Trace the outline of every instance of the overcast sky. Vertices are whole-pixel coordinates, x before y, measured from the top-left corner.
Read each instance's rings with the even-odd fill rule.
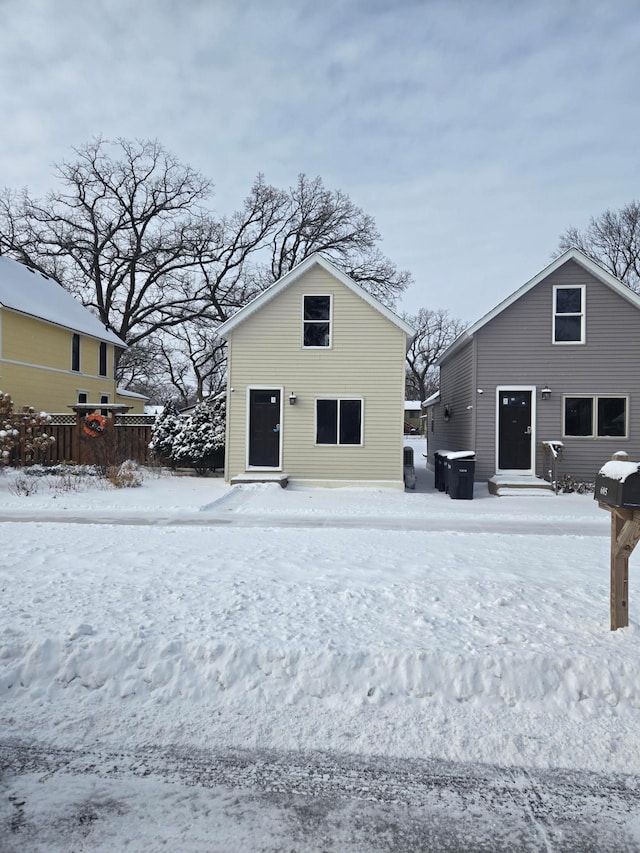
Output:
[[[215,182],[215,211],[228,215],[240,206],[258,171],[271,183],[288,188],[300,172],[321,176],[327,188],[341,190],[375,219],[383,237],[382,250],[402,268],[411,270],[415,281],[399,308],[444,308],[472,323],[546,265],[565,227],[587,225],[590,217],[640,197],[637,181],[640,156],[640,0],[324,0],[0,0],[0,186],[27,187],[37,196],[56,186],[51,167],[94,136],[154,139]]]

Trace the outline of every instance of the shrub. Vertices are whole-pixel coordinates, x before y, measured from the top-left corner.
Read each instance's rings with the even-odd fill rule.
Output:
[[[594,492],[595,488],[595,484],[591,482],[584,482],[578,481],[569,474],[565,474],[558,478],[558,484],[559,490],[565,493],[589,494]]]
[[[223,467],[224,463],[225,430],[226,416],[226,402],[223,394],[209,401],[203,402],[197,405],[191,414],[184,418],[182,428],[173,441],[172,458],[177,464],[194,467],[198,473],[203,474],[207,471]]]
[[[45,412],[38,413],[31,407],[24,407],[18,412],[14,411],[11,395],[0,392],[0,464],[5,466],[11,464],[20,464],[31,465],[45,455],[47,449],[55,442],[55,438],[47,433],[47,428],[51,421],[50,416]]]
[[[143,475],[137,463],[131,460],[126,460],[118,466],[112,466],[108,468],[106,477],[112,485],[117,488],[133,488],[141,486],[143,481]]]
[[[157,417],[154,424],[149,448],[154,458],[159,461],[173,461],[173,455],[174,443],[183,426],[183,418],[178,412],[173,402],[167,401],[162,411]]]

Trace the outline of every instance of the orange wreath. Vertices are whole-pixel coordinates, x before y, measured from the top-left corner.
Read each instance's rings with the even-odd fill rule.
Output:
[[[105,424],[105,418],[100,414],[87,414],[83,420],[83,429],[86,434],[92,437],[96,437],[104,432]]]

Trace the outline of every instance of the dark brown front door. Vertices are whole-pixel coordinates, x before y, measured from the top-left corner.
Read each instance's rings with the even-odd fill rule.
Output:
[[[523,390],[505,390],[499,392],[498,406],[499,410],[499,422],[498,439],[499,443],[498,458],[498,469],[503,470],[532,470],[531,451],[532,430],[531,409],[531,391]]]
[[[280,464],[280,389],[251,389],[249,404],[249,466],[256,467],[269,467],[278,468]]]

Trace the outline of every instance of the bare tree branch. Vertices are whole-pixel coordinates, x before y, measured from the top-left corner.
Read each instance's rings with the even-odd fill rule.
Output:
[[[433,310],[421,308],[416,315],[404,314],[404,318],[417,332],[407,351],[406,359],[407,387],[408,399],[426,400],[438,387],[438,372],[435,364],[447,348],[467,326],[463,321],[451,317],[448,311],[444,309]]]
[[[554,257],[558,256],[568,249],[574,247],[578,249],[626,284],[636,292],[640,292],[640,202],[633,201],[618,211],[607,210],[597,217],[592,217],[588,227],[583,231],[571,226],[561,236]]]

